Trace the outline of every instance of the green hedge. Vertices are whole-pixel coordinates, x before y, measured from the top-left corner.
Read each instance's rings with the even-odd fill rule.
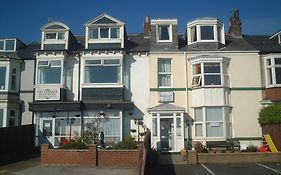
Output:
[[[281,124],[281,103],[277,104],[275,104],[275,105],[262,108],[259,114],[259,116],[258,120],[260,125],[263,126],[261,125],[274,124]]]

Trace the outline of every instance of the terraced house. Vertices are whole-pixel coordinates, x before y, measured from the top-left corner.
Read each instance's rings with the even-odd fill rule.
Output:
[[[23,47],[25,56],[21,56],[17,59],[1,56],[0,71],[5,72],[5,77],[1,72],[0,83],[2,83],[0,113],[3,117],[1,126],[7,126],[8,116],[13,116],[13,112],[7,112],[14,106],[17,111],[17,124],[35,123],[37,127],[37,144],[47,142],[56,147],[65,139],[81,135],[87,124],[96,119],[103,119],[101,129],[105,135],[105,141],[110,143],[120,141],[129,134],[134,135],[140,141],[142,133],[147,129],[151,129],[151,146],[163,151],[179,151],[184,148],[191,147],[194,142],[223,141],[230,139],[240,140],[240,145],[259,144],[262,133],[257,118],[261,106],[270,105],[281,100],[279,61],[281,57],[281,35],[280,31],[271,36],[259,36],[243,35],[239,11],[235,11],[230,18],[230,29],[225,29],[224,23],[217,18],[209,17],[200,18],[186,23],[186,32],[182,35],[178,34],[178,20],[174,18],[164,19],[151,19],[146,17],[144,25],[144,33],[136,34],[128,34],[124,22],[107,14],[102,14],[84,24],[85,34],[81,35],[74,35],[65,23],[52,21],[48,23],[41,28],[42,35],[40,44],[33,43]],[[3,54],[6,47],[4,39],[1,46]],[[13,83],[14,75],[17,80],[18,84]],[[17,66],[14,71],[11,65],[10,68],[9,64]],[[14,86],[21,90],[13,90]]]

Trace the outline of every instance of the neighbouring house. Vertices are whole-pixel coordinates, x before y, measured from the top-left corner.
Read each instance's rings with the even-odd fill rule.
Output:
[[[144,25],[144,33],[132,34],[127,33],[125,23],[116,18],[104,13],[85,23],[85,35],[74,35],[66,24],[52,20],[42,27],[41,44],[33,43],[26,45],[16,39],[0,39],[0,127],[8,126],[9,121],[19,124],[35,123],[37,127],[37,144],[48,143],[57,148],[63,140],[81,136],[88,123],[97,119],[102,119],[101,129],[104,133],[106,142],[118,142],[130,134],[141,140],[141,135],[147,128],[152,131],[151,140],[152,146],[162,151],[179,151],[184,148],[190,147],[194,142],[223,141],[234,139],[246,146],[250,144],[260,144],[262,133],[257,119],[261,107],[279,102],[281,98],[281,64],[279,64],[281,57],[281,31],[277,32],[271,36],[264,36],[242,35],[242,23],[238,11],[234,11],[230,18],[229,31],[225,29],[224,23],[217,18],[207,17],[196,19],[186,24],[186,32],[182,35],[178,34],[178,20],[174,18],[164,19],[152,19],[146,17]]]
[[[34,60],[33,49],[36,48],[37,44],[33,43],[27,45],[23,43],[23,42],[16,38],[2,38],[0,41],[0,127],[7,127],[28,124],[32,124],[32,113],[28,109],[28,102],[33,102],[33,71],[34,67],[33,64]]]

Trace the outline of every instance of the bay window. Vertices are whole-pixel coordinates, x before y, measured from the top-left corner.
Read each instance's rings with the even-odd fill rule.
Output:
[[[89,31],[89,38],[92,39],[116,39],[120,38],[120,28],[118,27],[94,27],[96,28],[91,28]]]
[[[231,126],[229,113],[227,109],[227,107],[200,107],[194,109],[194,113],[195,123],[194,121],[195,129],[195,136],[198,137],[208,138],[221,137],[219,138],[230,136],[230,128]]]
[[[7,68],[5,67],[0,67],[0,91],[3,90],[7,89],[6,88],[6,74]]]
[[[221,62],[200,62],[202,63],[197,63],[192,65],[193,69],[193,73],[192,84],[193,87],[200,86],[214,86],[227,85],[227,80],[228,78],[227,73],[227,69],[226,65]]]
[[[43,61],[38,61],[37,70],[37,84],[61,84],[62,82],[62,70],[63,61],[61,60],[41,60]]]
[[[171,59],[164,59],[160,58],[162,59],[158,59],[158,86],[161,87],[171,87]]]
[[[119,59],[105,59],[103,60],[85,60],[85,66],[84,79],[84,83],[121,83],[121,77],[122,75],[121,70],[122,72],[121,65],[121,60]]]
[[[275,57],[267,58],[266,61],[266,67],[267,81],[267,85],[270,86],[281,86],[281,56],[277,56],[279,57]]]

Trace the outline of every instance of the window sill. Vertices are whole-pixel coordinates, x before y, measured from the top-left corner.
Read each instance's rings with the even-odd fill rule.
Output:
[[[65,88],[65,85],[63,84],[36,84],[35,83],[34,88],[41,88],[44,87],[42,88],[52,87],[56,87]]]
[[[173,41],[171,40],[157,40],[158,43],[171,43]]]
[[[123,87],[122,88],[125,86],[121,83],[85,83],[80,85],[82,86],[80,87],[85,88],[102,88],[113,87],[119,88]]]
[[[103,39],[105,38],[101,39],[90,39],[89,38],[88,43],[121,43],[121,38],[107,39]]]
[[[46,40],[45,39],[44,44],[65,44],[66,42],[66,40],[59,40],[53,39],[55,40]]]

